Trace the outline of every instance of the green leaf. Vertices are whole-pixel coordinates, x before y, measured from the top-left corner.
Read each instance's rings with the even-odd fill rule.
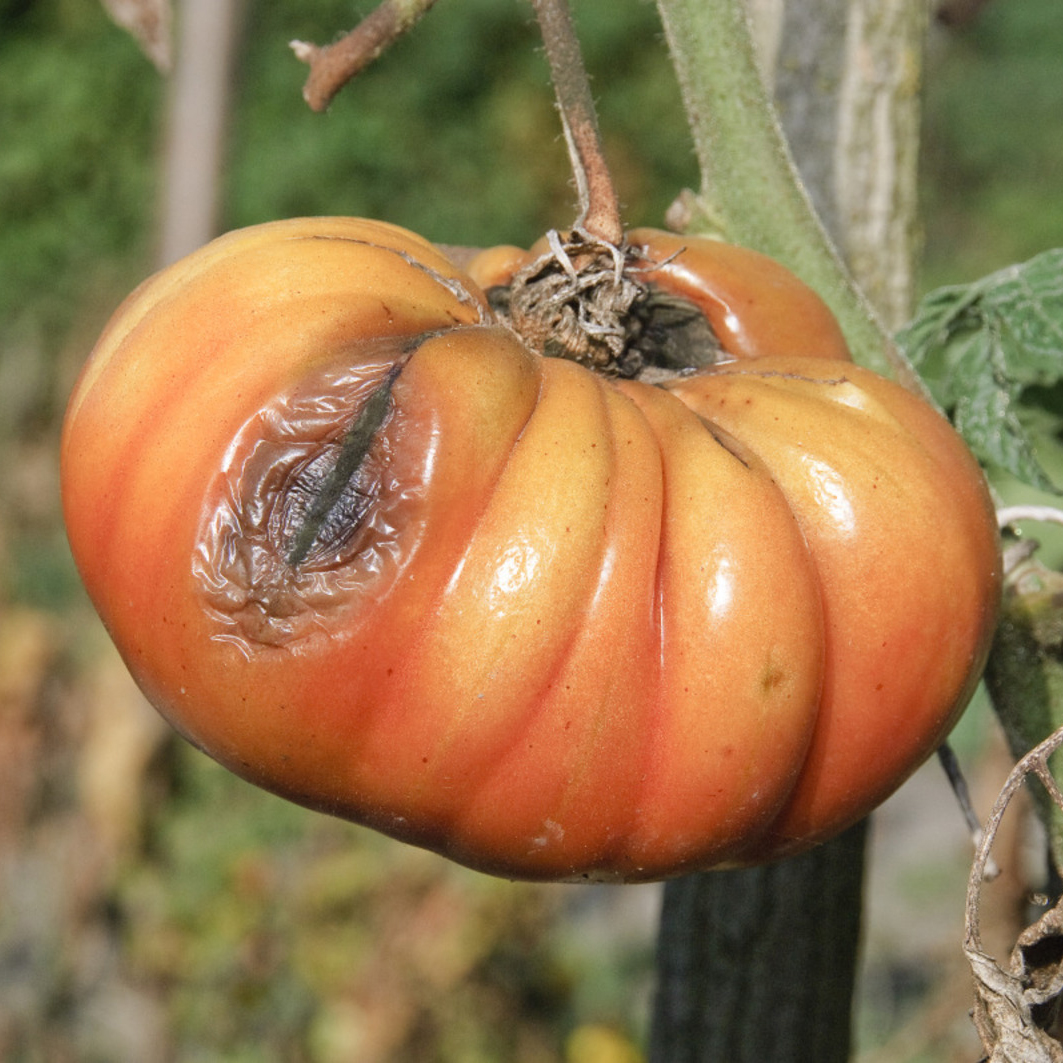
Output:
[[[1062,493],[1038,460],[1035,438],[1038,433],[1057,435],[1063,431],[1063,416],[1054,417],[1046,424],[1042,406],[1035,418],[1028,388],[1053,388],[1063,380],[1063,249],[1045,252],[1024,264],[1012,266],[968,285],[942,288],[924,298],[913,321],[897,336],[898,342],[978,457],[985,465],[997,466],[1036,488]]]

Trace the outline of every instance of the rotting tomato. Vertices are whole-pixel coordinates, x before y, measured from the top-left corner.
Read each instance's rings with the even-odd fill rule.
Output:
[[[189,739],[238,774],[302,804],[351,819],[490,873],[533,879],[643,880],[786,855],[829,837],[868,813],[933,751],[966,703],[983,665],[1000,587],[995,518],[980,471],[946,421],[903,389],[847,362],[843,346],[828,357],[799,357],[837,329],[798,314],[794,328],[778,306],[815,302],[809,290],[783,284],[782,304],[739,271],[737,283],[764,310],[765,340],[735,351],[724,327],[718,364],[660,385],[606,378],[568,361],[536,355],[496,320],[481,286],[425,240],[383,223],[338,218],[281,221],[229,234],[145,282],[114,314],[70,399],[62,446],[63,501],[71,548],[98,611],[147,697]],[[662,267],[658,281],[716,292],[716,267],[686,252]],[[757,314],[722,300],[746,337]]]

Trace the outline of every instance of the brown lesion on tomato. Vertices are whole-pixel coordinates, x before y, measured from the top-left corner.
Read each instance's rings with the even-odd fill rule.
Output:
[[[411,353],[393,341],[379,344],[373,359],[353,368],[339,364],[302,381],[297,389],[274,400],[242,427],[209,494],[209,511],[204,515],[193,561],[193,576],[220,628],[216,638],[235,643],[246,653],[255,645],[279,646],[328,628],[337,609],[396,565],[398,531],[388,520],[388,506],[381,503],[397,494],[389,472],[392,444],[387,430],[395,414],[391,388]]]
[[[786,671],[774,661],[769,661],[762,674],[761,679],[762,692],[766,695],[770,695],[780,688],[784,683],[786,679]]]
[[[293,569],[339,551],[362,524],[374,494],[374,484],[365,482],[367,461],[370,449],[380,430],[391,414],[391,388],[403,364],[397,362],[367,398],[334,454],[320,455],[306,467],[287,495],[284,508],[289,519],[277,538],[290,544],[286,561]]]

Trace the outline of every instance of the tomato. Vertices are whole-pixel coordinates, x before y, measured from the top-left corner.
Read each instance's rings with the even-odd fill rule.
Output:
[[[849,363],[831,325],[810,310],[792,329],[777,307],[818,303],[796,282],[764,290],[740,266],[685,252],[654,275],[689,292],[745,291],[718,364],[659,386],[612,378],[531,351],[494,316],[482,286],[424,240],[393,226],[353,219],[297,219],[231,233],[147,281],[122,304],[99,341],[71,398],[62,443],[63,504],[72,552],[99,613],[145,694],[188,739],[243,777],[307,806],[354,820],[487,872],[530,879],[644,880],[787,855],[831,836],[871,811],[938,745],[963,707],[983,666],[999,593],[1000,568],[994,515],[980,471],[946,421],[903,389]],[[762,340],[734,350],[760,315]],[[830,356],[814,358],[801,348],[824,337]],[[775,336],[789,340],[787,354],[768,354]]]

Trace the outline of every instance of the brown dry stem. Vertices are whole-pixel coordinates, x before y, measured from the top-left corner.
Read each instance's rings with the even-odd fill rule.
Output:
[[[578,215],[570,233],[548,232],[548,251],[513,277],[505,319],[530,346],[546,355],[568,358],[603,372],[635,377],[642,367],[642,357],[631,344],[640,326],[631,309],[645,294],[645,287],[631,276],[619,203],[604,155],[590,84],[567,0],[532,0],[550,69],[578,196]]]
[[[173,0],[102,0],[104,7],[114,22],[132,35],[142,50],[160,73],[169,74],[173,68]]]
[[[1035,775],[1058,807],[1063,808],[1063,795],[1048,766],[1050,756],[1063,745],[1062,727],[1015,764],[985,824],[970,874],[966,899],[964,951],[975,978],[976,1001],[973,1019],[989,1063],[1063,1063],[1063,1046],[1057,1038],[1060,1008],[1063,1003],[1063,900],[1021,934],[1005,968],[983,950],[979,928],[980,889],[986,879],[990,850],[1008,805],[1030,776]]]
[[[578,194],[580,212],[574,227],[602,241],[619,247],[623,239],[623,228],[617,196],[604,156],[590,84],[569,10],[567,0],[532,0],[550,67]]]
[[[386,0],[345,36],[331,45],[319,46],[298,40],[290,43],[296,58],[310,65],[310,73],[303,89],[303,97],[312,110],[320,112],[325,110],[338,91],[377,58],[383,51],[411,28],[432,7],[436,0]]]

